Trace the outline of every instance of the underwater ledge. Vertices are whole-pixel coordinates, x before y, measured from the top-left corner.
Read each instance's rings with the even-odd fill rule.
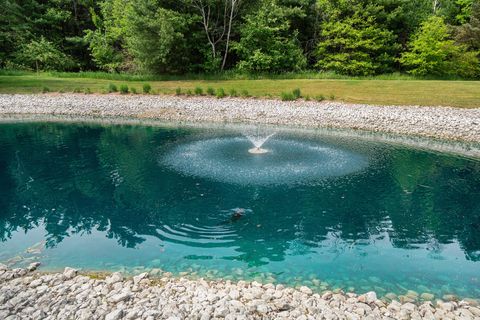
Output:
[[[138,126],[157,127],[177,129],[189,129],[226,130],[239,133],[257,128],[274,131],[281,133],[310,136],[333,137],[383,143],[391,145],[413,148],[426,151],[450,154],[473,159],[480,159],[480,140],[469,141],[409,134],[403,134],[354,128],[317,127],[294,125],[275,125],[262,123],[226,122],[221,123],[210,121],[187,121],[138,118],[130,115],[122,116],[113,116],[83,115],[28,113],[2,113],[0,108],[0,124],[31,123],[46,123],[100,125],[115,125]]]

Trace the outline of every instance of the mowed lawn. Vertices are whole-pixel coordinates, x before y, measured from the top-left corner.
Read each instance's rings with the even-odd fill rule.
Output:
[[[280,97],[282,92],[290,92],[294,89],[299,88],[303,96],[308,96],[312,98],[322,95],[327,99],[332,99],[352,103],[361,103],[387,105],[452,106],[456,107],[473,108],[480,107],[480,81],[412,80],[345,80],[311,79],[284,79],[274,80],[270,79],[254,80],[218,80],[206,81],[192,80],[170,81],[122,81],[87,78],[62,78],[49,75],[6,75],[0,76],[0,93],[41,93],[44,87],[48,88],[51,92],[71,92],[75,90],[84,92],[87,88],[94,93],[106,93],[110,82],[118,86],[125,84],[141,93],[144,83],[149,83],[154,94],[174,94],[177,87],[185,93],[188,89],[193,92],[196,87],[201,87],[204,93],[209,86],[215,89],[223,88],[227,94],[233,88],[239,93],[245,90],[251,95],[257,97]]]

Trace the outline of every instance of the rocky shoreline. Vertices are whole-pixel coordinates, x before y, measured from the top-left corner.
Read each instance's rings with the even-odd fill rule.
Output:
[[[39,95],[1,94],[0,99],[0,115],[53,115],[103,117],[125,117],[141,119],[155,119],[167,121],[186,122],[234,123],[266,124],[314,128],[352,129],[459,141],[480,143],[480,100],[478,109],[465,109],[446,107],[396,106],[378,106],[349,104],[333,101],[316,102],[310,101],[297,101],[289,102],[261,99],[243,99],[231,98],[219,99],[208,97],[161,96],[145,95],[125,95],[43,94]]]
[[[76,270],[68,267],[61,273],[44,273],[36,271],[39,263],[33,263],[27,268],[10,269],[0,264],[0,319],[104,319],[108,320],[131,319],[297,319],[305,320],[310,319],[480,319],[480,308],[475,301],[428,301],[418,304],[381,300],[372,292],[360,294],[327,291],[319,294],[304,286],[297,289],[278,285],[244,281],[232,282],[227,280],[209,281],[202,279],[192,280],[180,277],[173,277],[168,272],[152,279],[148,273],[142,273],[131,278],[126,278],[120,273],[107,274],[103,277],[96,275],[82,275]]]

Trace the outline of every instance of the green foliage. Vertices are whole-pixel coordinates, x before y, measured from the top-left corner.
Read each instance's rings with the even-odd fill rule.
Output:
[[[282,102],[283,101],[291,101],[296,100],[296,99],[293,93],[291,92],[282,92],[280,97],[281,97]]]
[[[92,94],[92,92],[90,88],[88,86],[86,89],[85,87],[84,93],[87,94]]]
[[[203,89],[200,87],[195,87],[194,91],[195,95],[203,95]]]
[[[315,97],[314,99],[319,102],[320,102],[326,99],[324,95],[322,94],[316,96]]]
[[[110,83],[108,87],[108,92],[110,93],[117,92],[118,90],[116,85],[112,83]]]
[[[212,87],[208,87],[206,93],[207,91],[207,94],[211,96],[215,95],[215,91]]]
[[[237,89],[232,88],[231,90],[230,88],[229,95],[232,97],[237,97],[238,95],[237,91],[235,90]]]
[[[299,99],[301,96],[301,90],[298,88],[297,88],[293,90],[292,93],[295,98],[295,99]]]
[[[469,18],[468,22],[456,28],[456,32],[455,39],[458,43],[465,45],[470,50],[476,51],[480,51],[480,0],[477,0],[471,4],[471,14]]]
[[[187,97],[188,96],[191,96],[192,94],[192,92],[189,88],[186,92]]]
[[[50,92],[50,89],[48,87],[44,86],[42,89],[42,93],[46,93]]]
[[[408,70],[410,74],[423,76],[428,75],[460,75],[466,77],[474,77],[479,75],[479,65],[478,54],[475,52],[468,52],[466,46],[456,44],[450,37],[449,30],[442,17],[433,16],[423,23],[420,29],[414,36],[409,44],[410,50],[402,54],[400,61]]]
[[[469,20],[472,14],[472,8],[475,4],[479,4],[477,0],[456,0],[455,2],[457,6],[457,13],[455,18],[459,23],[464,24]]]
[[[182,89],[179,87],[175,89],[175,94],[177,95],[181,95],[182,93]]]
[[[216,97],[219,98],[224,98],[226,95],[225,90],[223,88],[219,88],[216,92]]]
[[[15,58],[18,64],[26,68],[38,71],[53,70],[66,70],[71,69],[74,65],[72,59],[58,49],[53,43],[48,41],[42,36],[39,41],[33,40],[26,44],[21,46],[19,51],[16,55]]]
[[[259,10],[252,13],[246,17],[246,21],[240,30],[241,37],[239,41],[232,46],[239,56],[240,60],[237,66],[239,70],[249,72],[272,72],[274,73],[292,71],[299,71],[306,67],[306,59],[300,47],[297,39],[298,35],[298,31],[291,32],[286,9],[279,5],[276,0],[264,0]]]
[[[137,94],[138,93],[136,88],[135,87],[131,87],[130,90],[132,94]]]
[[[95,65],[105,71],[113,72],[128,68],[126,67],[128,58],[124,46],[125,29],[123,25],[124,9],[125,5],[123,1],[115,0],[106,0],[99,3],[100,12],[98,15],[92,8],[90,11],[95,28],[94,30],[86,30],[84,38],[88,44],[90,52]]]
[[[76,87],[71,91],[74,93],[82,93],[82,89],[78,87]]]
[[[120,87],[120,93],[123,94],[127,94],[129,93],[129,89],[128,85],[124,84],[121,84]]]
[[[249,90],[243,89],[240,94],[242,97],[250,97],[250,95],[248,91]]]
[[[243,0],[233,13],[233,23],[228,25],[230,1],[202,0],[203,8],[207,9],[208,26],[205,26],[201,13],[191,0],[179,1],[153,0],[84,0],[80,1],[0,0],[0,68],[13,70],[61,71],[66,70],[81,71],[81,76],[123,81],[130,80],[148,81],[191,78],[216,80],[227,79],[300,78],[334,78],[357,77],[368,78],[383,73],[397,72],[380,78],[476,78],[480,77],[477,60],[480,49],[480,0],[474,0],[300,0]],[[443,19],[448,34],[441,49],[434,44],[429,50],[421,49],[421,33],[426,37],[425,23],[431,23],[431,15]],[[225,72],[220,72],[224,52],[228,53]],[[227,35],[231,35],[229,50],[227,46]],[[407,69],[410,75],[397,75]],[[425,56],[419,58],[420,48]],[[424,47],[431,44],[424,41]],[[313,70],[323,71],[314,74]]]
[[[330,94],[329,99],[331,100],[335,100],[336,98],[335,94]]]
[[[150,84],[148,83],[144,83],[143,86],[143,93],[145,94],[149,94],[151,92],[152,88]]]
[[[328,70],[349,75],[360,75],[364,76],[386,72],[391,70],[394,61],[393,54],[396,50],[395,37],[392,32],[379,24],[377,18],[383,8],[374,2],[359,0],[319,0],[319,6],[325,16],[320,35],[321,39],[317,47],[316,55],[318,59],[316,66],[323,70]]]
[[[155,0],[135,0],[127,3],[124,15],[125,36],[126,48],[133,58],[140,70],[152,72],[156,73],[184,71],[186,64],[185,58],[190,57],[186,51],[187,46],[184,34],[187,30],[187,20],[183,15],[175,11],[161,7],[161,1]]]

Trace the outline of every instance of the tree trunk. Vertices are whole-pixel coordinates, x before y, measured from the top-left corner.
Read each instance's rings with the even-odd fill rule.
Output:
[[[229,48],[229,43],[233,18],[234,11],[236,3],[236,0],[226,0],[231,2],[230,14],[229,19],[228,25],[228,29],[226,41],[226,45],[223,59],[221,67],[221,71],[223,71],[225,66],[228,54]]]

